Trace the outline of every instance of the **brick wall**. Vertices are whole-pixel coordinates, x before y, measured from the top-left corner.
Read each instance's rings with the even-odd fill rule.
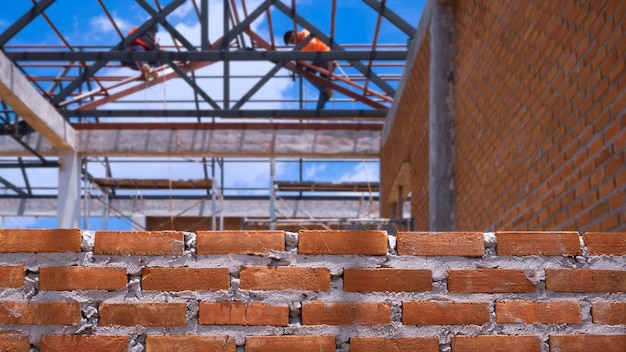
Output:
[[[428,129],[429,95],[428,80],[430,67],[429,62],[430,53],[429,38],[428,33],[424,38],[423,42],[410,69],[404,71],[407,78],[400,104],[395,116],[394,126],[398,126],[390,137],[389,141],[382,146],[380,160],[381,194],[381,216],[387,218],[391,217],[390,197],[397,201],[397,191],[393,187],[397,180],[397,172],[405,162],[410,164],[410,171],[409,184],[403,184],[404,190],[411,193],[411,216],[414,220],[413,228],[428,229],[428,152],[429,138]]]
[[[11,230],[0,230],[0,350],[13,352],[46,351],[354,351],[475,351],[482,350],[515,351],[613,351],[626,350],[626,233],[526,232],[399,233],[393,237],[382,231],[303,230],[298,233],[277,231],[171,232],[127,232],[64,230]]]
[[[455,81],[456,137],[455,145],[457,220],[457,230],[482,229],[608,231],[622,231],[626,229],[626,43],[625,30],[626,2],[619,0],[543,1],[509,0],[505,1],[466,0],[453,2],[456,39]],[[399,102],[398,112],[407,115],[396,119],[384,146],[381,163],[381,188],[387,190],[397,171],[393,167],[396,153],[410,158],[412,172],[419,173],[412,186],[412,216],[428,217],[428,192],[424,192],[423,175],[429,171],[424,165],[428,153],[419,143],[427,133],[421,123],[428,111],[420,108],[428,103],[428,91],[415,91],[411,85],[429,86],[423,82],[406,86]],[[417,220],[415,229],[428,230],[423,221]],[[424,39],[419,50],[425,52],[430,43]],[[411,80],[425,80],[412,70]],[[415,105],[415,111],[403,105]],[[419,69],[429,65],[420,62]]]

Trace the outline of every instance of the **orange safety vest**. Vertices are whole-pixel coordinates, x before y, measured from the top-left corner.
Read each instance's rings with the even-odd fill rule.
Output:
[[[146,32],[141,36],[136,39],[135,39],[131,45],[140,45],[146,49],[147,50],[151,50],[155,47],[156,43],[155,39],[150,33]],[[129,30],[128,35],[129,36],[136,31],[139,27],[140,26],[135,26]],[[149,44],[145,41],[149,41],[153,44]]]
[[[314,36],[300,51],[322,51],[326,52],[331,50],[324,42]],[[297,43],[298,43],[306,39],[310,34],[309,30],[303,29],[297,35]]]

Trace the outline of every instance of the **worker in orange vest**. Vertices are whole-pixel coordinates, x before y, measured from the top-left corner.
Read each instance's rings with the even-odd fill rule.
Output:
[[[310,34],[309,30],[304,29],[296,33],[291,30],[286,31],[283,36],[284,41],[286,45],[292,44],[295,45],[305,40]],[[310,81],[320,92],[317,105],[318,110],[323,109],[326,103],[331,97],[333,93],[331,89],[324,85],[316,82]],[[331,50],[324,42],[314,36],[307,44],[302,47],[301,51],[320,51],[327,52]],[[329,74],[332,74],[334,67],[334,63],[328,60],[317,59],[310,64],[328,70]],[[320,77],[325,79],[329,77],[325,74],[319,71]],[[305,70],[315,73],[319,73],[318,72],[309,68],[305,68]]]
[[[160,50],[159,45],[156,40],[156,34],[158,31],[158,25],[156,24],[149,29],[131,43],[126,50],[133,52],[140,52]],[[122,62],[123,66],[130,68],[134,70],[139,70],[143,72],[145,77],[155,77],[159,74],[152,69],[161,65],[161,63],[152,61],[151,62],[141,61],[140,60],[132,62]],[[129,36],[137,30],[140,26],[135,26],[129,30],[128,35]]]

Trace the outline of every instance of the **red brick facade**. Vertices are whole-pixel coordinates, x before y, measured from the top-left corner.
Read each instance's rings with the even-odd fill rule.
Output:
[[[620,0],[548,1],[531,2],[520,0],[496,1],[468,0],[453,2],[455,39],[455,154],[456,228],[461,231],[482,230],[536,230],[617,231],[626,229],[626,46],[625,31],[626,3]],[[414,219],[415,230],[428,230],[428,125],[430,41],[428,31],[419,45],[414,63],[404,74],[410,75],[399,100],[395,118],[381,155],[382,216],[389,216],[401,162],[410,163],[411,215]]]

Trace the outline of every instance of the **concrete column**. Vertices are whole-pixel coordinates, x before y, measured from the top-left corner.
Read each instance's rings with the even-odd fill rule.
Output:
[[[81,164],[77,152],[73,151],[59,151],[59,174],[58,181],[57,228],[78,228],[80,215],[80,178]]]
[[[453,13],[453,7],[434,0],[431,22],[430,98],[429,127],[429,221],[430,231],[451,231],[456,229],[455,178],[454,152],[455,134],[455,94],[454,90],[455,78],[454,56],[455,48]]]

